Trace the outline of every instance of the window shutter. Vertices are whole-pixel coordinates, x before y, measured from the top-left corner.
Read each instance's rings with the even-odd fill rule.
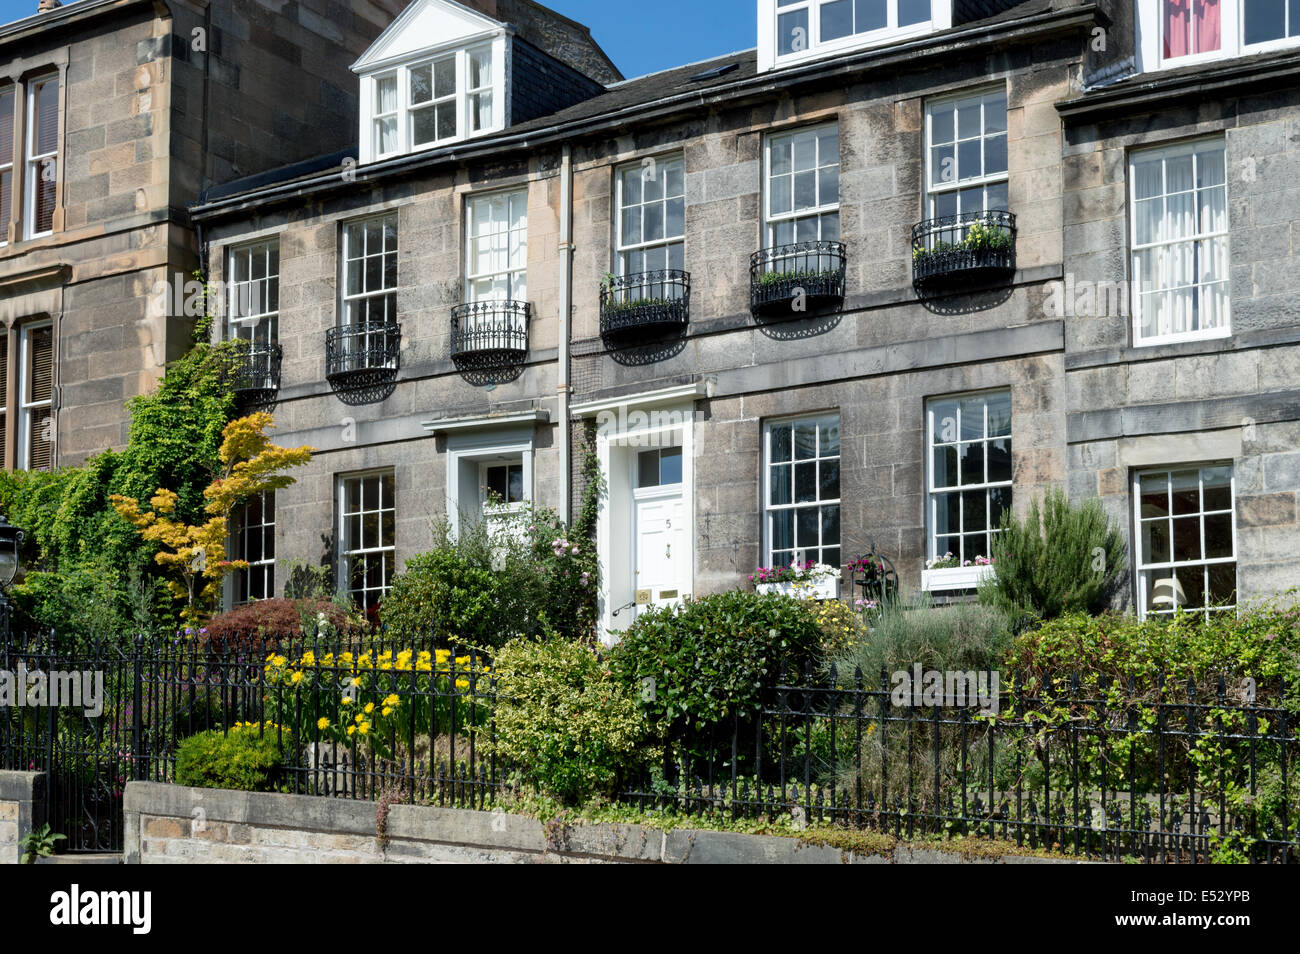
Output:
[[[57,77],[42,83],[37,91],[35,142],[37,155],[52,155],[49,159],[40,164],[40,180],[37,186],[34,230],[39,233],[52,229],[53,215],[56,201],[59,85]]]
[[[30,358],[30,370],[28,403],[45,405],[37,409],[33,409],[28,437],[28,470],[50,470],[52,461],[52,434],[47,435],[47,421],[52,415],[51,402],[53,390],[53,328],[48,326],[31,331],[29,340]]]

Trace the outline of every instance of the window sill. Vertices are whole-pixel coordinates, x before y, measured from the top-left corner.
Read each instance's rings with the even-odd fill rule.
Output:
[[[972,566],[925,570],[922,574],[922,589],[929,592],[942,592],[974,589],[985,579],[993,575],[993,566]]]

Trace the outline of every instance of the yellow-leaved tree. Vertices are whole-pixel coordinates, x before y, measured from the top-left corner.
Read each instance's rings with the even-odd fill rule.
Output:
[[[273,445],[265,431],[275,426],[272,414],[258,412],[234,420],[225,427],[219,455],[223,470],[204,491],[207,521],[190,526],[176,516],[177,493],[161,487],[150,500],[151,510],[142,510],[138,499],[115,494],[109,499],[117,512],[139,530],[143,539],[160,545],[155,562],[178,573],[181,579],[168,582],[175,597],[187,601],[181,616],[193,627],[216,605],[223,578],[234,570],[248,568],[245,561],[228,559],[226,548],[230,517],[239,505],[259,494],[279,490],[295,482],[285,471],[309,462],[313,450],[306,446],[290,449]]]

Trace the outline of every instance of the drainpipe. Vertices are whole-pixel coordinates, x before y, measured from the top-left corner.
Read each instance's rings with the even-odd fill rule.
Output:
[[[569,362],[573,254],[572,229],[572,152],[570,144],[564,143],[560,174],[560,227],[561,283],[559,291],[559,313],[557,381],[559,426],[558,445],[561,464],[560,473],[560,517],[567,525],[572,521],[571,478],[572,471],[569,409],[570,403]]]

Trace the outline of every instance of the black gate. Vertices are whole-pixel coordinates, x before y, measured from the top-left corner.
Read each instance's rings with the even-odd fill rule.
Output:
[[[58,849],[70,852],[106,852],[123,850],[123,794],[127,780],[135,777],[133,755],[132,660],[116,647],[63,645],[53,631],[38,634],[10,632],[6,618],[0,621],[0,679],[8,680],[9,692],[0,697],[0,769],[46,772],[44,816],[52,831],[67,836]]]

